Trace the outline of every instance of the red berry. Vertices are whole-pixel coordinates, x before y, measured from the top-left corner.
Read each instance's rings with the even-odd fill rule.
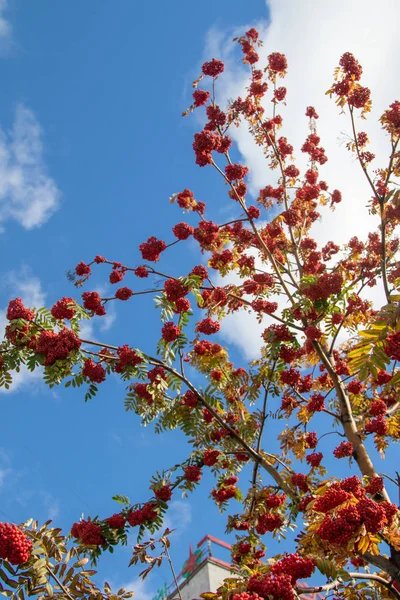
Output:
[[[189,238],[193,233],[194,229],[193,227],[184,222],[179,223],[173,227],[173,232],[175,236],[179,240],[185,240]]]
[[[227,179],[230,181],[238,180],[242,179],[247,175],[248,171],[248,167],[243,166],[239,164],[231,164],[233,165],[228,165],[225,167],[225,171]]]
[[[354,451],[352,443],[347,441],[343,441],[334,449],[333,453],[336,458],[341,459],[339,458],[351,457]]]
[[[224,71],[224,63],[221,61],[214,58],[209,62],[205,62],[202,66],[202,71],[204,75],[210,76],[214,78],[216,77]]]
[[[217,450],[205,450],[203,456],[203,462],[205,466],[213,466],[216,464],[221,453]]]
[[[91,273],[91,267],[82,261],[76,266],[75,271],[78,276],[89,276]]]
[[[309,463],[312,468],[315,468],[319,466],[324,455],[320,452],[315,453],[315,452],[306,457],[306,461]]]
[[[71,298],[64,297],[55,303],[52,308],[51,311],[52,316],[56,319],[71,319],[75,314],[75,301]]]
[[[124,371],[127,366],[131,366],[134,367],[143,362],[143,359],[136,354],[136,352],[127,345],[118,348],[117,352],[119,360],[114,364],[114,368],[115,372],[120,373]]]
[[[123,527],[124,527],[126,520],[124,516],[120,514],[114,514],[113,516],[106,519],[105,520],[105,521],[111,529],[119,529]]]
[[[196,326],[196,331],[209,335],[216,333],[220,330],[220,324],[218,321],[214,321],[209,317],[208,317],[199,322]]]
[[[162,337],[165,341],[169,343],[174,341],[180,336],[181,332],[180,327],[172,322],[166,322],[162,328]]]
[[[191,465],[185,468],[184,475],[185,479],[191,482],[196,482],[200,481],[202,475],[201,468],[195,465]]]
[[[133,294],[132,290],[130,288],[126,287],[122,287],[117,290],[115,294],[115,297],[120,300],[125,301],[129,299],[130,299]]]
[[[276,72],[284,72],[287,68],[287,60],[285,55],[278,52],[274,52],[268,56],[268,65],[271,71]]]
[[[83,520],[77,523],[74,523],[71,529],[71,534],[76,538],[80,540],[82,544],[89,546],[100,546],[104,544],[104,539],[102,535],[102,531],[101,526],[91,521]]]
[[[210,92],[204,90],[198,89],[193,92],[194,106],[199,107],[206,104],[210,96]]]
[[[160,500],[167,502],[171,499],[172,495],[172,491],[170,487],[171,486],[165,485],[163,486],[158,488],[154,490],[155,497]]]
[[[167,246],[163,240],[159,240],[153,236],[147,239],[147,241],[140,244],[139,249],[141,251],[143,259],[149,261],[156,262],[159,260],[161,252],[165,250]]]
[[[28,561],[31,555],[32,543],[25,533],[15,525],[8,523],[0,523],[0,559],[7,559],[11,564],[20,565]]]
[[[76,336],[72,330],[65,328],[58,333],[46,330],[39,335],[36,346],[36,351],[44,355],[46,365],[52,365],[58,360],[64,360],[68,358],[69,354],[79,349],[81,345],[81,341]]]
[[[95,383],[100,383],[104,381],[106,377],[106,373],[104,368],[101,364],[97,364],[91,359],[87,359],[85,362],[84,367],[81,373],[91,381]]]
[[[365,489],[365,492],[373,496],[377,494],[382,492],[384,488],[383,479],[380,477],[375,477],[369,480],[369,482],[364,489]]]
[[[147,268],[143,266],[138,266],[134,271],[134,273],[137,277],[142,278],[147,278],[149,274],[149,272]]]
[[[23,319],[27,321],[31,321],[34,317],[34,312],[30,309],[25,308],[21,298],[17,297],[16,299],[9,302],[6,318],[9,320]]]
[[[111,284],[119,283],[119,282],[123,280],[125,273],[125,271],[121,269],[113,269],[110,275],[109,279]]]

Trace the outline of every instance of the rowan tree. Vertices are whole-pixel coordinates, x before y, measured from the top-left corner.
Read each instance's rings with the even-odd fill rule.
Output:
[[[227,530],[236,534],[232,557],[234,576],[205,598],[237,600],[290,600],[305,592],[325,591],[327,598],[400,598],[400,541],[397,500],[399,482],[395,472],[383,475],[372,457],[400,439],[399,385],[400,335],[400,265],[395,231],[400,219],[400,194],[397,183],[400,172],[400,101],[394,101],[379,119],[388,144],[389,163],[376,166],[366,133],[356,129],[371,109],[371,91],[362,84],[362,67],[349,51],[340,57],[329,94],[350,122],[353,135],[346,146],[364,172],[371,191],[365,209],[375,217],[375,228],[364,240],[353,237],[341,248],[333,239],[322,247],[312,236],[320,221],[319,207],[347,201],[332,183],[323,180],[323,166],[328,160],[318,133],[318,115],[314,106],[304,107],[310,130],[300,150],[308,159],[306,170],[297,167],[289,132],[282,135],[283,120],[279,112],[287,92],[282,83],[288,68],[286,55],[273,51],[265,65],[260,65],[258,32],[253,28],[235,40],[250,71],[247,92],[221,109],[215,98],[225,65],[215,58],[203,65],[200,77],[194,82],[193,103],[184,114],[205,109],[206,120],[203,129],[194,135],[193,150],[199,168],[211,168],[223,182],[237,217],[226,224],[212,221],[216,207],[206,205],[187,187],[170,199],[185,214],[163,241],[153,236],[139,244],[137,255],[127,264],[100,255],[77,265],[71,279],[84,290],[80,300],[62,297],[51,309],[25,307],[19,298],[10,301],[7,316],[9,322],[1,348],[1,384],[12,385],[12,374],[25,363],[31,371],[39,367],[48,386],[85,387],[85,400],[92,400],[105,378],[117,373],[126,384],[125,410],[135,412],[145,425],[154,422],[157,435],[179,427],[190,440],[192,452],[180,466],[161,465],[162,471],[151,478],[149,496],[131,502],[117,496],[123,507],[116,513],[79,521],[71,527],[72,554],[97,561],[102,553],[126,542],[129,528],[137,528],[139,540],[159,530],[172,497],[181,492],[194,492],[207,468],[216,476],[209,499],[228,512]],[[66,571],[57,552],[42,551],[49,538],[48,525],[41,529],[1,524],[0,533],[1,576],[5,584],[33,594],[50,595],[46,578]],[[160,315],[160,338],[152,356],[144,352],[128,339],[123,347],[82,339],[79,329],[83,319],[102,319],[112,302],[131,302],[133,311],[137,294],[153,296]],[[241,311],[255,314],[264,325],[259,358],[243,366],[232,364],[228,349],[215,340],[223,318]],[[253,205],[247,192],[248,166],[231,161],[232,127],[247,127],[266,158],[266,182]],[[189,273],[171,273],[168,267],[168,247],[194,238],[203,256]],[[117,291],[106,299],[90,288],[92,270],[101,269]],[[269,536],[278,537],[296,524],[299,533],[293,543],[283,542],[281,555],[271,556],[267,550]],[[148,558],[154,542],[136,545],[131,562],[150,561],[148,571],[163,558]],[[368,298],[368,289],[382,285],[387,303],[378,310]],[[79,596],[79,580],[87,574],[67,585],[71,597]],[[12,564],[21,564],[23,582],[17,580]],[[50,592],[65,597],[61,581]],[[251,465],[251,481],[240,473]],[[196,386],[187,373],[197,371]],[[39,561],[42,580],[35,581]]]

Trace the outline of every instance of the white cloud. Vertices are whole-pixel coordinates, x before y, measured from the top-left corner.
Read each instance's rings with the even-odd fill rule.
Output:
[[[259,358],[262,344],[261,334],[267,326],[266,322],[258,323],[254,312],[249,313],[241,311],[234,314],[229,315],[222,321],[220,333],[221,337],[227,342],[235,345],[241,350],[245,359],[250,360]]]
[[[89,340],[95,341],[94,330],[94,325],[93,320],[82,320],[80,323],[80,338],[84,339]]]
[[[47,170],[43,160],[43,147],[41,139],[41,128],[32,111],[20,103],[16,110],[16,115],[13,127],[9,135],[0,129],[0,229],[7,220],[15,220],[25,228],[29,230],[42,225],[47,221],[58,207],[60,197],[60,193],[54,180],[47,174]]]
[[[9,455],[5,448],[1,447],[0,448],[0,463],[1,463],[8,466],[11,464],[11,460]]]
[[[102,318],[98,321],[100,331],[103,332],[110,330],[116,319],[116,315],[113,309],[109,309],[104,317],[100,317]]]
[[[12,374],[12,383],[9,389],[7,390],[3,387],[0,388],[0,394],[5,393],[9,394],[18,391],[23,387],[27,385],[31,386],[35,383],[35,387],[31,387],[30,392],[33,393],[37,391],[37,386],[40,385],[40,381],[42,377],[42,373],[41,368],[37,368],[32,372],[28,370],[25,366],[22,366],[18,373],[14,371]]]
[[[12,472],[11,469],[6,469],[0,468],[0,489],[4,484],[4,483],[6,476],[10,474]]]
[[[22,267],[19,271],[9,271],[3,278],[3,285],[14,294],[21,297],[25,305],[32,308],[32,307],[39,308],[45,304],[46,295],[42,288],[41,282],[39,278],[31,274],[30,270],[26,267]]]
[[[95,341],[99,341],[97,333],[97,330],[103,333],[110,330],[116,319],[116,315],[114,311],[108,311],[105,316],[100,317],[89,320],[82,320],[80,323],[80,338],[87,340]]]
[[[10,457],[4,448],[0,448],[0,492],[2,492],[2,489],[5,485],[10,483],[10,478],[12,481],[12,476],[16,474],[14,470],[11,466],[11,461]]]
[[[47,518],[53,520],[59,515],[60,511],[59,503],[55,497],[50,493],[44,490],[43,489],[40,493],[45,509],[47,513]]]
[[[171,502],[167,513],[163,523],[163,528],[166,529],[175,530],[172,535],[175,537],[185,532],[186,529],[192,521],[192,517],[191,506],[188,502],[177,500],[172,502]]]
[[[113,302],[106,304],[106,315],[88,320],[81,321],[80,325],[81,329],[80,338],[95,341],[99,341],[97,337],[97,331],[103,333],[109,331],[113,325],[117,317]],[[115,291],[111,289],[111,293],[107,286],[97,286],[94,290],[103,298],[114,296]]]
[[[123,441],[121,436],[119,435],[114,431],[115,432],[110,432],[109,435],[112,442],[114,444],[118,446],[122,446],[123,445]]]
[[[12,28],[10,22],[7,20],[5,15],[7,7],[7,0],[0,0],[0,56],[5,55],[9,52],[12,42]]]
[[[24,304],[28,307],[33,308],[39,308],[44,306],[46,295],[43,290],[39,278],[32,276],[28,268],[24,267],[19,271],[10,271],[1,278],[1,284],[3,289],[7,290],[7,294],[10,298],[21,297]],[[0,308],[0,334],[2,339],[5,329],[8,324],[6,317],[6,308]]]
[[[278,110],[285,120],[281,132],[295,148],[296,164],[304,168],[306,157],[299,150],[308,132],[308,124],[304,113],[307,105],[314,105],[320,117],[317,124],[322,146],[326,149],[329,160],[320,170],[322,179],[327,181],[331,190],[336,188],[342,191],[343,200],[334,213],[322,208],[323,221],[314,225],[311,235],[321,243],[331,240],[343,244],[355,234],[364,240],[369,231],[376,229],[376,220],[368,214],[366,206],[371,194],[360,167],[344,146],[345,135],[350,133],[350,122],[325,94],[333,79],[332,73],[343,53],[350,50],[364,67],[362,83],[371,88],[373,109],[367,121],[357,120],[357,130],[366,131],[372,143],[370,149],[377,155],[372,168],[385,167],[390,149],[388,139],[380,129],[378,121],[380,115],[398,96],[397,65],[400,48],[397,24],[400,18],[400,3],[396,0],[383,0],[379,5],[372,0],[341,0],[335,3],[306,0],[295,2],[291,0],[267,0],[271,20],[254,24],[265,43],[260,53],[262,65],[268,54],[274,51],[285,53],[288,59],[289,72],[282,84],[288,88],[287,105]],[[216,92],[218,103],[223,106],[227,100],[244,94],[249,72],[243,67],[231,41],[233,35],[243,34],[249,24],[226,33],[212,28],[206,42],[205,56],[221,58],[227,63],[225,73],[217,82]],[[237,144],[244,163],[251,168],[250,192],[257,195],[260,188],[275,183],[279,173],[269,170],[267,162],[247,131],[243,126],[229,132]],[[227,340],[239,345],[248,358],[258,353],[260,328],[254,320],[243,312],[228,318],[222,328],[222,334]],[[378,305],[384,302],[381,289],[375,288],[370,296]],[[265,110],[272,111],[268,99]]]
[[[137,600],[152,600],[156,593],[157,593],[151,581],[151,577],[143,581],[138,577],[125,584],[120,586],[112,585],[113,590],[114,589],[124,588],[128,591],[132,591],[135,593],[134,598]]]
[[[220,336],[227,342],[236,346],[242,351],[245,359],[250,360],[259,358],[262,341],[261,335],[267,326],[271,324],[272,318],[265,315],[260,324],[257,320],[256,312],[242,309],[232,314],[227,315],[221,322]],[[213,277],[214,284],[218,286],[224,286],[228,284],[237,285],[241,284],[241,278],[237,272],[229,272],[224,278],[219,274]],[[254,249],[249,249],[246,254],[255,258],[255,265],[257,269],[262,269],[263,265],[258,252]],[[280,306],[282,303],[282,296],[275,295],[269,299],[272,302],[277,302]],[[259,222],[259,226],[263,226],[264,222]]]

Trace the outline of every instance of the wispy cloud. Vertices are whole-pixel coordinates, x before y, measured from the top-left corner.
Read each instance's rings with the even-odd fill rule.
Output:
[[[58,500],[50,493],[44,490],[39,493],[41,498],[47,514],[46,517],[52,520],[58,516],[60,512],[60,508]]]
[[[93,320],[84,320],[80,322],[80,336],[82,339],[91,340],[95,341],[94,328],[94,324]]]
[[[10,456],[5,449],[0,447],[0,495],[3,499],[9,496],[9,490],[18,479],[19,475],[17,471],[13,467]],[[1,511],[3,515],[8,516],[2,511]]]
[[[12,27],[10,23],[6,18],[7,4],[7,0],[0,0],[0,56],[7,55],[12,45]]]
[[[25,304],[30,307],[40,308],[45,304],[46,294],[42,288],[41,282],[39,278],[33,275],[28,267],[24,266],[19,270],[14,270],[7,273],[2,277],[3,289],[5,288],[17,296],[20,296]]]
[[[116,313],[110,308],[105,316],[99,317],[97,318],[95,317],[90,320],[82,320],[80,323],[80,338],[93,341],[98,341],[98,331],[102,333],[110,330],[114,323],[117,317]]]
[[[10,465],[11,461],[9,454],[5,449],[5,448],[0,447],[0,464],[5,465]]]
[[[163,524],[164,529],[176,530],[171,534],[175,537],[184,533],[192,521],[191,505],[187,502],[179,500],[171,502]]]
[[[5,478],[11,473],[11,469],[0,468],[0,489],[4,484]]]
[[[41,282],[39,278],[33,275],[27,267],[23,267],[18,271],[10,271],[1,277],[0,281],[2,289],[6,291],[9,298],[21,297],[24,304],[29,307],[41,308],[45,303],[46,295],[42,288]],[[6,308],[0,308],[0,327],[1,337],[3,337],[6,325],[8,324],[6,317]]]
[[[234,345],[241,350],[245,359],[252,360],[259,357],[263,342],[262,341],[261,334],[267,326],[274,322],[270,316],[264,315],[261,323],[257,321],[257,314],[253,311],[248,311],[244,308],[232,314],[228,314],[221,322],[221,328],[219,334],[224,341]],[[218,272],[213,278],[214,284],[218,286],[233,285],[240,285],[241,281],[240,275],[236,271],[232,271],[223,277]],[[263,264],[258,252],[254,249],[249,249],[246,254],[254,257],[256,269],[263,270]],[[272,302],[277,302],[280,309],[284,308],[286,301],[285,297],[281,295],[275,294],[268,299]],[[260,228],[264,226],[266,222],[259,221],[258,225]]]
[[[134,597],[138,600],[152,600],[156,593],[156,589],[151,579],[146,579],[143,581],[138,577],[125,584],[120,586],[113,584],[112,588],[118,589],[119,587],[124,588],[128,591],[132,591],[135,593]]]
[[[110,440],[113,445],[121,446],[123,445],[123,441],[121,436],[114,431],[109,433]]]
[[[99,325],[99,329],[101,332],[105,332],[109,330],[110,330],[116,319],[116,314],[113,309],[108,309],[107,314],[98,321]]]
[[[341,189],[343,200],[334,213],[321,209],[323,220],[315,224],[311,233],[318,242],[323,243],[329,240],[342,244],[355,235],[364,240],[368,232],[376,228],[375,219],[369,215],[366,206],[371,194],[360,168],[344,147],[343,141],[350,132],[350,123],[325,94],[332,81],[332,72],[345,50],[354,53],[364,68],[363,82],[372,90],[373,109],[367,121],[357,122],[359,130],[366,131],[372,143],[371,149],[376,155],[375,168],[386,165],[390,149],[388,139],[380,130],[378,120],[383,111],[398,97],[398,84],[395,76],[400,46],[397,24],[400,18],[400,4],[395,0],[384,0],[379,5],[372,0],[364,0],[361,11],[359,0],[340,0],[334,3],[305,0],[296,3],[291,0],[267,0],[270,18],[258,23],[246,24],[234,31],[211,30],[206,41],[205,56],[221,58],[226,62],[226,72],[218,81],[216,90],[218,102],[222,105],[228,100],[244,94],[249,72],[244,68],[233,51],[232,36],[243,33],[249,25],[257,26],[265,45],[260,53],[263,63],[270,52],[277,51],[286,53],[290,70],[284,82],[288,89],[287,104],[279,109],[285,122],[282,132],[295,147],[297,165],[304,167],[306,158],[299,150],[308,133],[305,106],[314,105],[319,115],[318,131],[330,161],[321,168],[321,177],[327,181],[331,189]],[[250,190],[254,196],[266,184],[274,184],[279,173],[269,171],[267,163],[260,149],[256,147],[245,126],[231,132],[246,165],[251,169]],[[249,315],[239,313],[226,321],[221,333],[229,341],[237,342],[248,358],[256,353],[260,343],[260,327]],[[379,306],[384,301],[380,289],[375,288],[371,296]],[[271,104],[267,100],[266,111],[271,112]]]
[[[4,228],[4,223],[9,220],[15,220],[27,230],[43,225],[51,216],[58,207],[60,197],[60,193],[55,182],[48,174],[43,158],[42,130],[32,111],[21,104],[17,106],[15,119],[13,127],[9,135],[0,128],[0,230]],[[0,13],[0,29],[1,27],[1,11]]]
[[[117,317],[114,305],[116,303],[112,302],[106,304],[106,313],[103,317],[94,318],[90,320],[82,321],[80,325],[81,329],[81,333],[80,337],[94,341],[98,341],[97,336],[97,332],[103,333],[109,331],[112,327]],[[98,286],[94,289],[102,298],[111,297],[115,294],[115,289],[111,289],[106,285],[102,286]]]

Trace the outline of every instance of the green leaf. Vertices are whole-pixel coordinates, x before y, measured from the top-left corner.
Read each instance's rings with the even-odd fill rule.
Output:
[[[14,589],[18,588],[18,583],[11,579],[0,569],[0,578],[10,587]]]
[[[15,576],[15,572],[12,566],[8,561],[4,560],[3,559],[2,565],[11,575]]]
[[[390,379],[389,385],[393,385],[397,384],[400,380],[400,371],[398,371],[391,380]]]
[[[338,572],[334,564],[330,560],[326,559],[317,558],[316,561],[316,565],[321,574],[326,576],[331,579],[334,580],[338,577]]]
[[[378,375],[378,373],[377,369],[374,364],[370,364],[369,366],[371,375],[375,379],[377,379]]]
[[[388,364],[390,363],[390,359],[382,349],[376,346],[375,346],[373,351],[374,355],[378,356],[384,363]]]
[[[380,359],[374,352],[374,353],[371,355],[370,360],[374,366],[375,365],[378,369],[380,369],[384,370],[386,365],[385,366],[385,362]]]
[[[341,568],[341,569],[338,570],[337,575],[339,577],[344,581],[346,582],[351,581],[352,577],[350,576],[348,572]]]
[[[46,585],[46,590],[50,598],[51,597],[53,596],[53,588],[50,583],[47,582]]]
[[[113,500],[123,505],[130,505],[130,501],[128,497],[127,496],[116,494],[118,495],[113,496],[112,499]]]
[[[367,365],[364,365],[361,369],[358,375],[358,378],[361,380],[359,381],[364,381],[368,376],[369,372],[368,367]]]

